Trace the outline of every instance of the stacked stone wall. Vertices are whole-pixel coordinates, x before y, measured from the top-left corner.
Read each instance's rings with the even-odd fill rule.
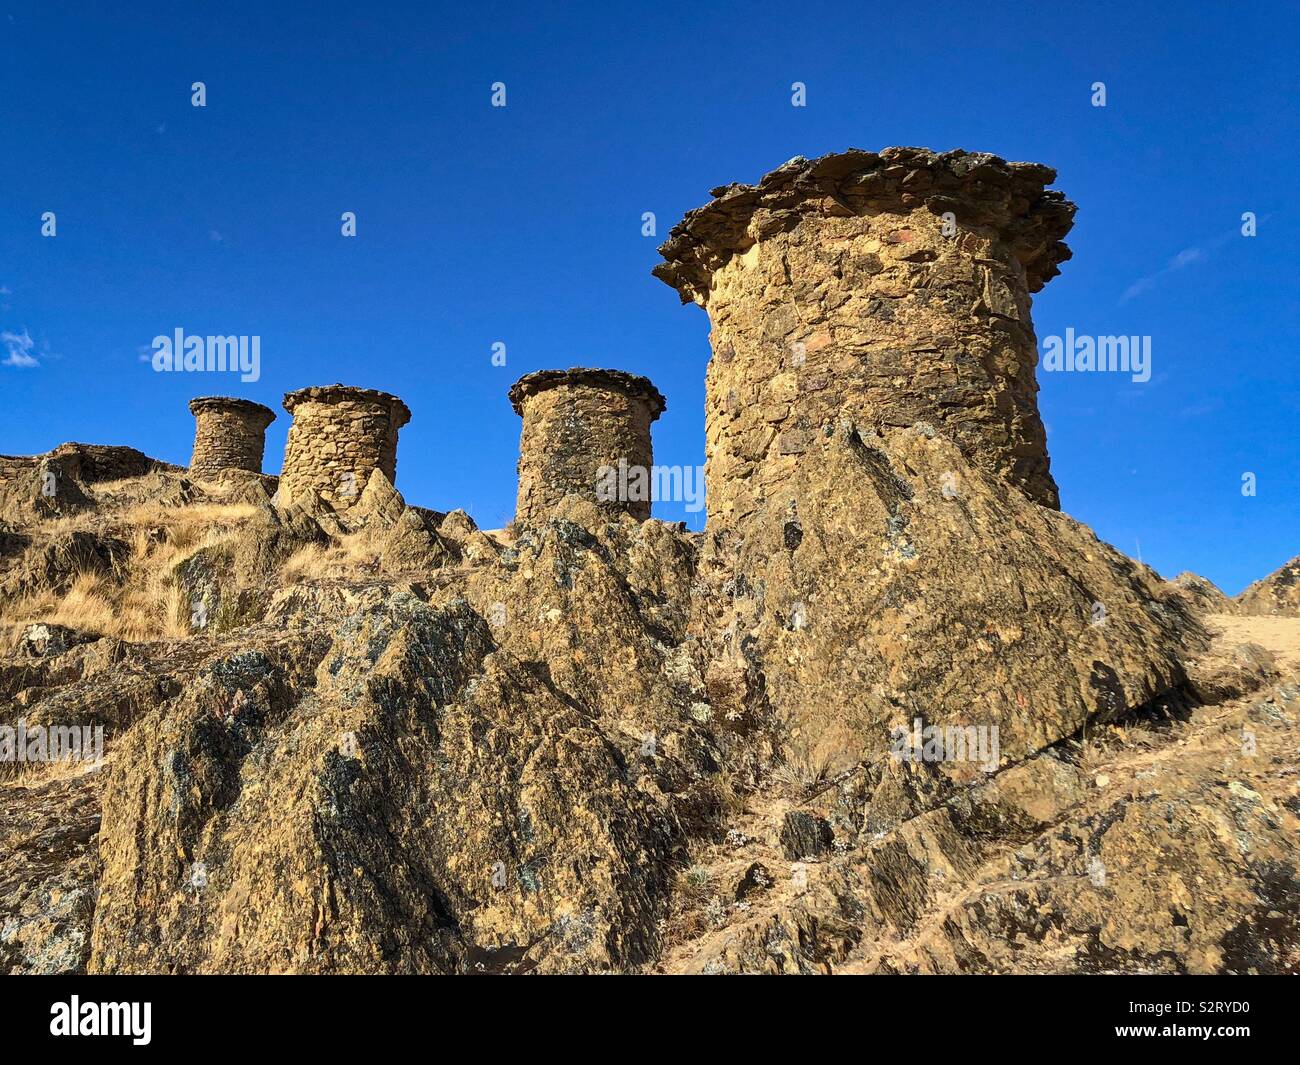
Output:
[[[961,151],[940,155],[921,149],[890,149],[793,161],[752,185],[715,189],[716,199],[674,228],[654,273],[709,311],[713,354],[706,376],[706,442],[709,519],[737,526],[772,501],[783,506],[781,489],[816,438],[844,416],[866,426],[902,426],[925,422],[952,439],[972,461],[999,473],[1043,506],[1059,506],[1036,399],[1037,343],[1030,317],[1030,295],[1054,275],[1069,252],[1060,240],[1070,227],[1074,206],[1044,186],[1056,176],[1050,168]]]
[[[266,429],[275,417],[274,412],[265,406],[250,401],[220,397],[201,397],[190,402],[190,411],[196,418],[195,438],[190,468],[191,477],[202,480],[216,480],[232,471],[242,471],[260,474],[263,466]]]
[[[395,485],[398,432],[410,420],[410,411],[399,398],[379,391],[338,385],[303,389],[284,396],[284,407],[293,415],[279,487],[281,498],[289,501],[306,491],[314,491],[337,509],[345,509],[357,502],[373,470],[379,469]]]
[[[638,497],[635,489],[610,497],[611,474],[601,471],[643,469],[647,486],[653,461],[651,424],[665,408],[664,398],[647,378],[617,371],[576,368],[566,371],[543,371],[522,377],[510,390],[511,403],[523,419],[520,446],[516,521],[523,524],[544,522],[567,495],[577,495],[611,511],[624,511],[640,521],[650,517],[652,500]]]

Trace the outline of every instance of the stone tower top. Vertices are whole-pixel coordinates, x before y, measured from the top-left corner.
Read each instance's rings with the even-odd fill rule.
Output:
[[[547,390],[558,387],[588,387],[622,392],[631,398],[644,401],[649,411],[651,421],[656,420],[666,408],[666,399],[648,378],[618,370],[575,367],[567,370],[544,370],[530,373],[520,378],[510,389],[508,397],[516,413],[522,415],[524,400]]]
[[[787,485],[833,424],[845,417],[868,427],[928,425],[952,439],[973,464],[1003,477],[1045,507],[1060,505],[1037,405],[1037,343],[1031,320],[1031,298],[1071,255],[1064,242],[1076,208],[1059,192],[1046,189],[1056,172],[1042,164],[1010,163],[986,153],[889,147],[878,153],[857,150],[785,163],[753,186],[734,184],[713,190],[715,200],[689,213],[671,231],[654,274],[709,313],[713,354],[706,376],[706,464],[710,521],[738,528],[790,504]]]
[[[242,398],[217,396],[208,396],[193,398],[189,403],[189,411],[197,417],[200,413],[211,412],[227,412],[239,414],[252,424],[260,423],[259,428],[264,429],[276,418],[275,412],[270,408],[262,404]]]
[[[520,526],[545,522],[568,496],[579,496],[610,512],[625,512],[640,522],[650,517],[652,500],[648,480],[653,461],[651,426],[667,406],[663,396],[647,378],[617,370],[574,368],[540,371],[523,376],[510,388],[509,397],[515,411],[522,416],[516,521]]]
[[[398,397],[376,390],[335,384],[301,389],[284,395],[283,405],[293,416],[286,443],[285,457],[279,487],[281,502],[292,501],[312,491],[337,510],[344,510],[358,501],[374,470],[380,470],[392,485],[396,483],[398,432],[411,418],[411,410]]]
[[[1058,191],[1045,189],[1056,179],[1056,171],[1042,164],[1006,161],[992,154],[959,150],[937,153],[925,148],[893,147],[876,152],[854,149],[809,160],[797,156],[751,185],[735,183],[710,190],[714,201],[687,213],[659,250],[665,260],[652,273],[679,291],[682,302],[705,303],[715,271],[762,239],[792,228],[804,216],[843,217],[883,213],[906,214],[922,206],[938,216],[951,211],[963,228],[986,227],[996,230],[1025,271],[1028,290],[1034,293],[1059,272],[1058,265],[1072,256],[1063,239],[1071,228],[1076,207]]]
[[[388,407],[394,429],[402,427],[410,421],[411,411],[401,399],[386,392],[336,383],[328,386],[313,386],[286,393],[283,398],[284,409],[292,414],[297,406],[306,403],[320,403],[324,404],[348,402]]]
[[[234,471],[260,474],[264,455],[265,431],[276,415],[270,408],[249,400],[231,397],[207,396],[190,400],[189,409],[196,419],[194,445],[189,470],[192,477],[204,480],[217,480]]]

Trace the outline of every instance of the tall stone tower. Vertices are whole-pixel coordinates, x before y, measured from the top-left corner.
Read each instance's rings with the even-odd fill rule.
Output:
[[[1033,163],[1010,163],[985,153],[892,148],[793,159],[752,186],[734,184],[713,190],[714,201],[688,213],[659,250],[665,260],[653,273],[710,314],[712,355],[707,373],[706,440],[709,521],[737,525],[774,498],[813,440],[843,414],[877,427],[925,422],[952,439],[975,464],[997,472],[1043,506],[1059,507],[1036,400],[1037,343],[1030,318],[1030,293],[1040,290],[1071,252],[1061,241],[1071,227],[1075,206],[1047,187],[1056,177],[1053,169]]]
[[[524,525],[544,521],[566,495],[575,494],[612,510],[621,510],[642,521],[651,515],[649,492],[636,490],[639,483],[648,486],[652,463],[651,423],[666,409],[666,400],[647,378],[615,370],[575,368],[567,370],[546,370],[525,375],[512,386],[508,395],[515,411],[523,417],[519,463],[516,521]],[[610,499],[611,477],[620,490]],[[622,471],[644,470],[640,478]]]
[[[203,480],[215,480],[224,473],[234,470],[260,474],[262,470],[266,429],[276,416],[271,409],[261,404],[244,399],[212,396],[194,398],[188,405],[196,420],[195,439],[189,471],[192,478]]]
[[[346,509],[358,500],[373,470],[378,469],[395,484],[398,432],[410,419],[411,411],[400,399],[382,391],[338,385],[304,388],[284,395],[283,406],[293,417],[287,440],[284,464],[279,487],[281,498],[288,501],[310,488],[338,510]]]

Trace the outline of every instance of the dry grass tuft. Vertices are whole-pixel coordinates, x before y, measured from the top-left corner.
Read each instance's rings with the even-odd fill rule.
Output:
[[[371,538],[364,532],[345,535],[332,546],[308,545],[298,550],[285,561],[280,570],[281,580],[285,585],[345,577],[356,572],[359,566],[377,567],[378,559]]]
[[[804,757],[796,756],[781,763],[772,771],[771,780],[775,785],[800,799],[806,797],[824,785],[830,778],[830,759],[828,755],[816,761]]]
[[[13,652],[27,623],[40,622],[62,625],[81,631],[135,642],[191,636],[174,572],[177,566],[205,547],[219,545],[237,537],[240,526],[258,513],[258,507],[246,504],[201,504],[184,508],[144,503],[113,515],[108,523],[92,514],[70,515],[42,525],[40,532],[53,535],[81,530],[100,532],[123,539],[129,546],[129,555],[110,577],[89,571],[78,575],[65,595],[48,592],[34,593],[4,605],[4,623],[0,627],[0,647]]]

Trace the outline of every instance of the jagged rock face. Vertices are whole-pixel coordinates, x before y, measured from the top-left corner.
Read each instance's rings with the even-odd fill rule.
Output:
[[[0,836],[0,968],[12,972],[897,972],[1292,971],[1300,967],[1293,775],[1298,690],[1266,650],[1248,643],[1205,651],[1195,604],[1061,514],[1035,505],[925,427],[874,434],[842,422],[819,440],[791,511],[739,538],[611,514],[575,494],[514,537],[478,530],[466,515],[413,509],[377,470],[353,507],[331,524],[296,505],[244,515],[188,557],[216,592],[217,623],[187,637],[144,644],[40,628],[0,665],[0,725],[104,725],[110,761],[92,772],[35,779],[0,771],[0,807],[19,833]],[[998,767],[895,760],[887,728],[918,716],[928,722],[1000,726]],[[109,508],[84,546],[161,544],[174,534],[127,536]],[[1187,713],[1177,691],[1126,714],[1178,682],[1185,661],[1202,699],[1240,699]],[[292,578],[288,560],[304,549],[353,563]],[[692,910],[691,877],[719,893]],[[226,618],[219,603],[247,598],[256,608]],[[1098,754],[1082,745],[1099,735],[1115,746]]]
[[[305,546],[328,543],[328,538],[314,518],[300,510],[279,511],[267,507],[252,521],[241,527],[239,534],[198,549],[176,565],[172,574],[179,594],[177,623],[193,631],[223,632],[261,619],[271,600],[271,591],[267,586],[271,577],[292,554]]]
[[[1241,613],[1252,615],[1266,615],[1292,617],[1300,617],[1300,555],[1267,577],[1252,584],[1236,598],[1235,603]]]
[[[1002,764],[1015,762],[1078,731],[1089,720],[1107,720],[1170,692],[1184,681],[1180,655],[1204,641],[1201,628],[1151,571],[1122,556],[1072,519],[1005,490],[998,477],[968,463],[959,449],[925,427],[874,434],[842,421],[828,434],[818,433],[788,486],[789,504],[753,515],[742,537],[728,532],[707,535],[699,568],[712,594],[696,595],[692,630],[713,657],[750,673],[750,699],[766,704],[783,727],[789,756],[838,770],[889,749],[891,729],[910,727],[917,717],[932,725],[998,728]]]
[[[36,623],[26,626],[23,632],[20,645],[20,652],[32,658],[43,658],[61,655],[70,649],[93,638],[87,634],[72,629],[66,626]]]
[[[756,511],[785,506],[791,482],[818,432],[842,415],[876,426],[903,426],[926,420],[955,441],[970,461],[999,473],[1043,506],[1060,505],[1037,408],[1036,341],[1030,317],[1030,297],[1070,254],[1060,240],[1070,227],[1074,206],[1044,187],[1056,176],[1049,168],[961,152],[939,155],[920,149],[888,149],[881,153],[853,152],[788,163],[753,186],[715,189],[716,201],[688,215],[660,250],[666,260],[654,273],[709,311],[713,354],[707,374],[706,441],[709,520],[740,530]]]
[[[1168,583],[1171,593],[1180,599],[1193,614],[1202,619],[1215,614],[1233,614],[1237,612],[1237,605],[1230,599],[1212,582],[1197,574],[1188,571],[1179,574]]]
[[[96,493],[105,482],[116,482],[143,488],[151,503],[161,500],[165,485],[186,485],[185,481],[172,475],[182,472],[180,468],[155,460],[132,448],[66,443],[45,454],[34,456],[0,456],[0,516],[21,525],[37,520],[70,516],[96,508]],[[177,503],[188,502],[188,498],[176,498]],[[0,544],[0,557],[5,553]]]
[[[154,459],[134,448],[112,445],[96,445],[68,441],[42,456],[0,456],[0,482],[26,477],[32,469],[44,462],[50,462],[67,475],[87,484],[91,484],[143,476],[156,471],[174,471],[178,468]]]
[[[407,506],[404,500],[380,470],[373,470],[360,499],[347,513],[346,522],[351,529],[364,531],[383,568],[394,573],[433,570],[449,564],[457,558],[458,552],[453,542],[438,534],[438,514]]]
[[[0,818],[9,846],[0,846],[0,973],[46,975],[84,972],[90,953],[90,929],[97,895],[99,806],[97,774],[30,785],[15,785],[0,789]]]
[[[680,732],[695,729],[668,680],[653,684],[665,661],[606,677],[603,690],[584,689],[558,668],[570,653],[528,640],[538,622],[528,611],[498,618],[500,634],[460,598],[435,607],[406,592],[371,590],[354,597],[331,638],[313,635],[289,659],[299,674],[318,662],[310,681],[255,649],[214,660],[197,674],[180,700],[145,717],[122,742],[104,801],[103,876],[90,966],[95,971],[339,972],[595,971],[644,963],[656,954],[671,857],[696,806],[671,795],[697,774],[679,765]],[[613,573],[591,543],[595,557],[580,563],[559,543],[536,561],[549,586],[562,565]],[[656,647],[633,621],[608,646],[611,660],[633,653],[652,659]],[[554,631],[585,626],[588,598],[574,596],[572,616],[541,621]],[[527,662],[505,647],[531,647]]]
[[[245,400],[223,397],[202,397],[191,401],[189,408],[196,419],[195,440],[189,471],[191,476],[200,479],[218,479],[228,471],[242,471],[260,474],[264,455],[266,429],[275,417],[274,412],[262,405]]]
[[[1300,803],[1295,796],[1295,753],[1300,736],[1300,618],[1233,616],[1212,584],[1186,575],[1168,583],[1007,482],[1008,467],[981,461],[951,422],[902,426],[847,416],[848,401],[827,410],[773,490],[751,507],[737,496],[704,535],[600,505],[579,484],[510,530],[484,532],[464,513],[409,507],[380,464],[369,466],[345,508],[308,486],[271,500],[268,478],[194,485],[164,469],[103,489],[74,480],[86,503],[44,512],[27,498],[0,531],[0,609],[74,593],[79,573],[111,604],[176,603],[185,637],[114,638],[111,630],[0,616],[0,727],[105,727],[108,762],[80,767],[1,764],[0,897],[0,971],[28,973],[1147,972],[1300,972]],[[991,164],[980,194],[1022,214],[1004,237],[1031,288],[1049,276],[1064,250],[1047,239],[1069,210],[1048,194],[1027,215]],[[826,171],[801,164],[789,173],[796,194],[777,234],[795,233]],[[936,210],[912,178],[883,171],[897,208]],[[927,745],[900,752],[898,738],[921,724],[960,744],[932,759]],[[672,269],[726,273],[699,245]],[[307,390],[303,404],[337,406],[333,390]]]
[[[929,784],[910,781],[911,802],[895,820],[879,822],[881,769],[869,766],[812,801],[834,824],[839,855],[819,863],[805,863],[801,879],[779,878],[763,911],[669,959],[672,971],[716,973],[1294,973],[1300,970],[1300,891],[1294,842],[1297,806],[1291,785],[1300,688],[1291,683],[1276,686],[1257,698],[1201,709],[1172,721],[1139,723],[1115,731],[1091,772],[1059,750],[1049,751],[975,786],[921,798]],[[753,839],[721,861],[722,875],[772,853],[779,844],[771,839]]]
[[[66,591],[80,575],[97,574],[110,577],[125,563],[129,550],[128,545],[120,539],[83,530],[75,530],[31,543],[6,572],[0,584],[0,596],[13,597],[42,590]]]
[[[86,488],[68,469],[64,461],[47,456],[39,458],[31,468],[14,469],[0,487],[0,512],[19,522],[28,521],[34,518],[53,518],[70,515],[94,507],[94,502]]]

